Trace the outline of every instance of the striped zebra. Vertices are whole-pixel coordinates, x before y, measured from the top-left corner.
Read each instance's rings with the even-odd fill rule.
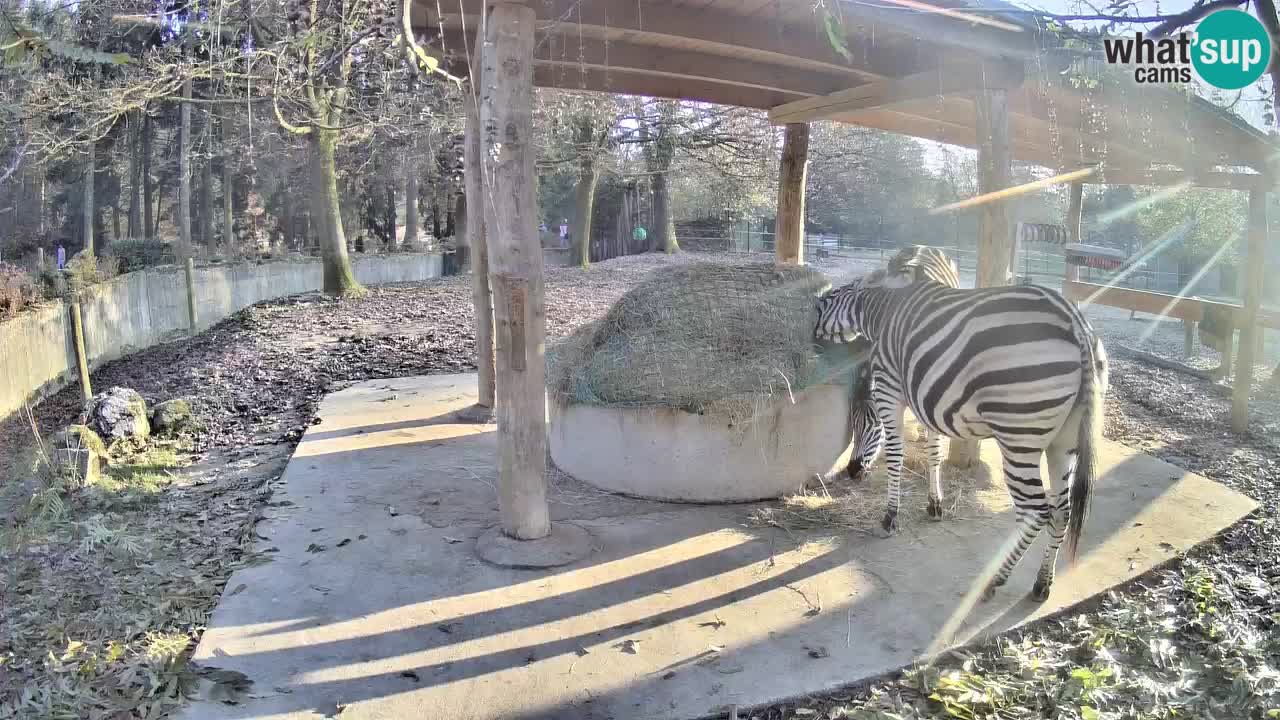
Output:
[[[886,441],[883,425],[877,416],[871,396],[872,381],[869,363],[860,363],[852,387],[848,425],[850,441],[855,447],[846,474],[851,481],[859,482],[874,464]],[[914,244],[898,252],[887,262],[886,275],[894,284],[904,285],[919,281],[926,281],[953,288],[959,288],[958,268],[954,262],[938,249]],[[930,517],[941,519],[943,512],[940,481],[942,457],[941,437],[926,427],[926,446],[928,455],[930,488],[928,510]],[[890,504],[895,513],[900,501],[900,476],[891,475],[889,483]],[[903,457],[903,445],[890,443],[887,462],[900,467]]]
[[[863,362],[855,368],[851,389],[848,420],[848,435],[850,443],[854,446],[849,465],[845,468],[845,474],[851,482],[860,482],[874,464],[883,447],[885,440],[883,425],[877,416],[871,398],[871,375],[869,363]]]
[[[1039,600],[1047,599],[1053,580],[1057,556],[1065,534],[1068,559],[1074,564],[1097,473],[1097,453],[1107,381],[1106,351],[1085,318],[1057,292],[1034,285],[961,290],[880,270],[821,296],[817,303],[816,340],[869,343],[873,402],[885,432],[891,489],[901,476],[902,418],[906,406],[934,437],[930,441],[930,464],[941,460],[940,435],[966,440],[994,438],[1001,449],[1006,483],[1015,506],[1018,539],[984,592],[984,600],[1001,586],[1046,524],[1051,538],[1032,594]],[[1045,455],[1051,477],[1062,483],[1055,501],[1049,502],[1040,475],[1040,458]],[[897,528],[897,498],[892,493],[882,525],[890,534]],[[941,511],[939,487],[931,486],[930,512]]]

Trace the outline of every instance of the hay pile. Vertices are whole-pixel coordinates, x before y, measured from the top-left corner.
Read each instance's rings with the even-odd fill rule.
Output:
[[[852,486],[840,475],[824,487],[811,487],[752,511],[745,522],[749,528],[778,528],[789,534],[839,534],[852,533],[874,536],[882,536],[881,524],[887,505],[887,475],[883,455],[864,481]],[[989,516],[1008,507],[1009,499],[1003,483],[986,484],[975,477],[976,471],[962,470],[944,463],[940,471],[944,509],[947,519]],[[927,513],[928,487],[927,452],[922,441],[910,439],[906,443],[900,492],[899,527],[907,530],[932,522]]]
[[[548,387],[560,402],[621,407],[667,407],[695,413],[717,412],[737,426],[781,398],[810,385],[848,375],[820,357],[811,336],[816,318],[813,299],[831,285],[824,275],[810,268],[756,264],[697,263],[659,269],[620,298],[601,320],[586,325],[548,350]]]

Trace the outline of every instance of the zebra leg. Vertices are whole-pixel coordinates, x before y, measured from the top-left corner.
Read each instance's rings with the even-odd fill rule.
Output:
[[[1040,461],[1043,451],[1038,448],[1014,446],[1001,442],[1000,446],[1003,458],[1003,467],[1006,484],[1013,500],[1016,519],[1017,539],[1014,546],[1005,558],[999,570],[984,591],[983,600],[989,600],[997,588],[1003,586],[1012,572],[1049,519],[1050,512],[1040,475]]]
[[[941,480],[941,464],[943,459],[942,446],[942,436],[929,430],[926,434],[926,443],[928,454],[928,464],[930,485],[928,507],[928,515],[935,520],[940,520],[943,516]]]
[[[1058,486],[1057,495],[1050,512],[1048,523],[1050,538],[1032,595],[1035,600],[1043,602],[1048,599],[1055,575],[1058,553],[1065,534],[1070,511],[1070,491],[1075,465],[1075,451],[1051,447],[1046,452],[1046,460],[1050,477]]]
[[[888,506],[882,522],[882,529],[891,536],[898,529],[897,519],[900,501],[900,481],[903,464],[903,446],[902,424],[904,409],[897,397],[887,392],[878,392],[875,397],[875,406],[883,427],[886,464],[888,479]]]

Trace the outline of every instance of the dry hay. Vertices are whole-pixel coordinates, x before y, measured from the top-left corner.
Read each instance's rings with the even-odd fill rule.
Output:
[[[787,397],[807,386],[847,376],[848,372],[823,361],[814,343],[815,297],[831,285],[824,275],[809,268],[752,262],[733,265],[706,262],[659,269],[622,296],[601,320],[585,325],[548,350],[548,387],[559,402],[619,407],[668,407],[695,413],[715,412],[738,426],[771,405],[778,397]]]
[[[851,485],[839,474],[835,487],[830,479],[825,486],[812,486],[752,512],[748,518],[749,526],[778,528],[790,533],[855,533],[879,536],[888,500],[888,480],[882,455],[873,470],[858,485]],[[945,463],[940,468],[944,510],[946,519],[986,516],[1002,511],[1010,503],[1002,483],[987,484],[979,481],[975,470],[964,470]],[[905,529],[933,521],[927,515],[928,488],[927,452],[922,442],[908,441],[900,489],[899,525]]]

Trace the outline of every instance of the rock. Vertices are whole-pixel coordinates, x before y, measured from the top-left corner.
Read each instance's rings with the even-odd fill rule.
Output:
[[[191,404],[188,400],[179,398],[165,401],[158,404],[153,408],[151,415],[151,429],[158,434],[169,436],[173,436],[193,429],[195,424]]]
[[[89,425],[110,444],[122,440],[146,441],[150,434],[150,429],[145,401],[137,391],[127,388],[115,386],[94,398],[89,411]]]
[[[106,445],[96,432],[84,425],[71,425],[55,434],[50,440],[51,454],[51,463],[54,473],[73,487],[80,487],[94,484],[99,480],[103,463],[107,455]]]

